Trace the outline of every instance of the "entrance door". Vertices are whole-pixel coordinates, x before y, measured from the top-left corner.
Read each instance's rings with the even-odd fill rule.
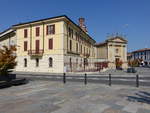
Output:
[[[116,68],[119,68],[119,63],[118,65],[119,61],[119,58],[116,58],[115,60]]]
[[[39,46],[39,40],[36,40],[36,53],[39,53],[39,48],[40,44]]]

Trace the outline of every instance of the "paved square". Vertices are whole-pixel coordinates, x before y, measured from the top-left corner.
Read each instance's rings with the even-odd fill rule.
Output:
[[[148,87],[142,87],[138,88],[127,86],[123,86],[115,85],[111,87],[107,86],[108,85],[96,84],[89,83],[85,86],[83,83],[73,82],[69,82],[66,84],[64,84],[58,81],[56,82],[49,81],[43,80],[37,80],[35,81],[31,81],[27,84],[26,85],[16,86],[4,89],[0,89],[0,113],[150,113],[150,88]]]

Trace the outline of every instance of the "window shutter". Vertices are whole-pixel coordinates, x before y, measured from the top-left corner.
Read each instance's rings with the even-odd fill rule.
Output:
[[[24,38],[27,38],[28,34],[28,30],[26,29],[24,29]]]
[[[24,51],[27,51],[27,41],[25,41],[24,44]]]
[[[53,49],[53,39],[49,39],[49,49]]]
[[[36,27],[36,36],[39,36],[40,28],[38,27]]]
[[[55,25],[53,25],[53,34],[55,34]]]
[[[46,33],[48,36],[49,33],[48,32],[49,26],[47,26],[46,29]]]
[[[36,42],[36,49],[35,47],[37,53],[38,51],[39,53],[40,47],[40,41],[38,40],[36,40],[35,44]]]

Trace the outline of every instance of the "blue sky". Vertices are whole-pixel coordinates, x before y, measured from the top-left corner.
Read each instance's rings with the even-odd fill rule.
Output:
[[[12,25],[22,22],[26,22],[39,19],[56,16],[63,15],[65,14],[75,22],[77,23],[79,17],[84,17],[86,20],[86,24],[88,28],[89,33],[97,42],[101,42],[105,40],[107,38],[107,34],[117,33],[117,32],[123,35],[126,35],[126,39],[128,40],[128,51],[137,50],[135,49],[146,48],[144,47],[150,48],[150,0],[0,0],[0,32],[6,29]]]

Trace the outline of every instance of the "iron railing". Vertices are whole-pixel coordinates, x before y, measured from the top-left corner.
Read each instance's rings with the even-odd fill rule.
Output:
[[[28,55],[33,56],[42,56],[44,52],[44,50],[28,50]]]

